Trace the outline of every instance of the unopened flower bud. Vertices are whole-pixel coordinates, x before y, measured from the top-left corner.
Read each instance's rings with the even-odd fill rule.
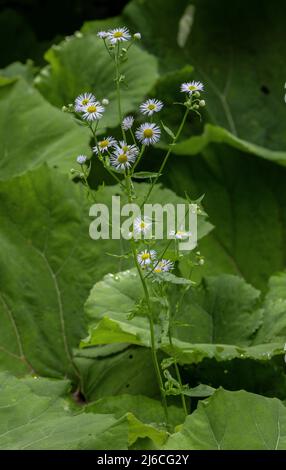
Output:
[[[73,168],[71,170],[70,168],[70,173],[73,174],[77,171]]]
[[[105,97],[102,101],[102,103],[105,107],[106,106],[109,104],[109,100],[106,98]]]
[[[62,112],[68,112],[68,108],[65,106],[62,107]]]
[[[194,96],[196,97],[200,97],[200,92],[199,91],[195,91]]]
[[[134,39],[139,40],[141,40],[141,33],[138,32],[133,35]]]
[[[76,160],[78,164],[79,163],[81,165],[85,163],[87,159],[88,158],[84,155],[79,155],[81,156],[78,156]]]
[[[199,102],[199,106],[202,107],[204,107],[206,104],[205,100],[200,100]]]
[[[193,109],[199,109],[199,105],[195,104],[193,105]]]

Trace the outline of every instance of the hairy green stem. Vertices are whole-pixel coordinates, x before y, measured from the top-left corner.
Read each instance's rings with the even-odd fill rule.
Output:
[[[138,157],[137,160],[133,166],[131,176],[133,175],[136,168],[140,162],[143,156],[146,146],[144,145],[142,145],[142,147]]]
[[[117,49],[115,58],[116,76],[115,80],[116,82],[117,104],[118,102],[118,113],[120,121],[121,128],[123,139],[126,143],[126,135],[125,131],[122,126],[122,121],[123,117],[121,103],[120,83],[120,69],[119,65],[120,47],[119,42],[117,45]]]
[[[98,151],[101,161],[104,167],[113,178],[115,181],[121,185],[122,185],[122,183],[121,181],[105,163],[99,147],[98,140],[96,134],[96,129],[94,129],[91,127],[92,132]]]
[[[171,348],[174,352],[174,347],[172,337],[172,321],[170,311],[169,312],[169,324],[168,333],[169,343],[171,347]],[[182,383],[180,371],[178,366],[177,361],[174,354],[173,359],[174,357],[174,366],[176,374],[177,380],[178,381],[181,388],[182,390]],[[188,415],[188,411],[184,394],[182,392],[180,393],[183,409],[186,416]]]
[[[152,359],[155,371],[156,376],[160,391],[163,408],[167,425],[169,424],[167,401],[163,382],[158,359],[156,349],[155,332],[152,309],[150,299],[147,283],[146,282],[140,266],[138,262],[136,249],[134,244],[134,240],[131,239],[130,241],[132,253],[135,265],[140,278],[144,293],[149,313],[148,317],[149,321],[150,335],[150,342]],[[131,201],[131,182],[130,175],[126,174],[126,185],[128,193],[128,197],[129,203],[133,202]]]

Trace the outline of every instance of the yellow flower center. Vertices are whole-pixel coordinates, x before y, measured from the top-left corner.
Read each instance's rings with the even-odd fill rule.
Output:
[[[147,106],[149,110],[154,110],[156,108],[155,104],[150,104]]]
[[[196,90],[196,86],[192,85],[191,85],[187,88],[191,91],[192,91]]]
[[[99,141],[99,146],[102,148],[108,147],[109,142],[107,141],[109,140],[104,140],[100,142]]]
[[[114,39],[115,38],[119,38],[123,37],[123,33],[120,31],[116,32],[113,34]]]
[[[144,130],[143,133],[144,137],[147,138],[151,138],[153,135],[153,131],[150,127],[148,130],[148,128]]]
[[[124,153],[122,154],[118,157],[118,162],[123,164],[127,162],[128,160],[127,155]]]
[[[145,227],[145,222],[142,221],[140,224],[140,229],[144,229]]]
[[[97,107],[94,105],[90,105],[89,107],[88,105],[87,112],[91,113],[95,113],[97,111]]]
[[[143,261],[144,260],[145,262],[145,260],[150,259],[150,254],[148,253],[143,253],[141,257]]]
[[[156,267],[154,270],[154,272],[159,273],[163,272],[162,271],[162,268],[160,267]]]
[[[82,100],[82,105],[87,105],[89,102],[89,100],[90,99],[86,98]]]

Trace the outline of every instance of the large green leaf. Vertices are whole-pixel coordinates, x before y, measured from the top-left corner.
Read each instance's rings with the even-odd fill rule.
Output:
[[[166,430],[164,411],[160,402],[141,395],[134,396],[130,395],[120,395],[115,397],[111,396],[99,400],[94,403],[87,406],[85,411],[90,411],[96,413],[114,414],[117,419],[122,418],[127,412],[127,417],[129,425],[129,444],[133,445],[138,438],[142,439],[147,437],[153,441],[155,445],[162,446],[167,439],[168,434]],[[174,406],[170,406],[168,410],[170,425],[175,426],[183,422],[184,416],[183,410]]]
[[[164,447],[165,449],[176,450],[183,449],[196,450],[286,450],[286,409],[282,402],[276,399],[272,399],[242,391],[234,392],[219,390],[209,399],[199,403],[198,409],[190,416],[188,416],[181,430],[171,436]]]
[[[251,284],[262,290],[266,289],[269,277],[274,273],[285,269],[286,263],[286,197],[285,188],[286,170],[228,147],[216,144],[209,147],[205,153],[194,158],[187,159],[181,156],[172,156],[164,176],[164,182],[170,187],[182,195],[187,188],[193,198],[205,193],[203,203],[211,222],[215,225],[215,229],[204,239],[200,240],[200,249],[206,260],[205,264],[199,272],[193,274],[193,279],[197,280],[201,274],[209,275],[224,272],[238,274]],[[190,268],[182,265],[183,273]]]
[[[269,284],[269,291],[266,295],[264,312],[263,325],[258,334],[256,340],[258,344],[261,340],[266,341],[270,340],[285,341],[286,337],[286,291],[285,287],[286,283],[286,272],[275,275],[271,278]]]
[[[231,3],[226,0],[221,0],[219,9],[211,0],[193,1],[193,8],[189,7],[189,1],[181,1],[180,5],[162,0],[133,0],[124,11],[122,19],[135,28],[141,30],[145,37],[143,43],[160,58],[161,66],[164,70],[171,70],[189,63],[195,67],[195,76],[189,77],[200,79],[205,83],[208,115],[208,121],[231,132],[232,136],[220,129],[209,128],[201,139],[196,139],[196,145],[203,146],[207,138],[214,141],[222,140],[234,146],[243,146],[250,151],[284,164],[286,159],[286,141],[283,122],[285,113],[284,86],[286,72],[284,62],[285,50],[283,14],[286,5],[280,0],[274,9],[266,0],[261,1],[255,0],[250,4],[246,1]],[[187,143],[184,148],[185,153],[193,153],[195,142],[190,141],[190,150]],[[264,47],[260,48],[262,34],[264,38]],[[159,11],[161,20],[159,25],[156,17]],[[184,34],[185,38],[184,45],[179,38]]]
[[[135,395],[142,394],[152,398],[160,396],[154,369],[151,365],[152,361],[150,350],[140,347],[131,347],[127,344],[120,343],[119,345],[114,344],[81,350],[75,352],[75,361],[81,372],[83,387],[82,391],[85,398],[88,402],[97,400],[110,395],[115,396],[123,394]]]
[[[115,84],[114,79],[115,74],[113,62],[110,58],[104,46],[103,41],[94,34],[85,34],[81,33],[67,39],[58,45],[51,48],[44,56],[50,65],[43,69],[34,83],[41,92],[53,105],[60,106],[73,102],[77,95],[85,91],[92,91],[98,99],[106,98],[110,100],[103,118],[100,122],[100,127],[114,127],[119,124]],[[128,61],[122,65],[122,72],[126,77],[127,86],[122,85],[122,109],[124,113],[128,113],[136,108],[155,83],[157,78],[157,63],[155,58],[135,45],[130,49]]]
[[[23,173],[47,162],[49,166],[58,168],[67,174],[74,163],[76,155],[89,152],[88,146],[89,136],[87,129],[82,127],[77,127],[69,116],[65,115],[45,101],[38,91],[28,85],[23,78],[0,87],[0,138],[1,142],[0,159],[0,181]]]
[[[184,383],[188,383],[190,387],[202,383],[206,383],[215,388],[223,387],[228,390],[239,390],[243,389],[249,392],[256,393],[270,397],[275,397],[285,401],[286,395],[286,377],[284,355],[276,356],[266,361],[259,361],[251,359],[235,359],[231,361],[217,361],[214,359],[205,359],[200,363],[187,366],[182,369]]]
[[[183,364],[199,362],[206,358],[214,358],[218,360],[228,360],[236,358],[249,358],[261,360],[266,360],[277,354],[283,354],[284,342],[280,341],[274,342],[275,338],[269,338],[258,345],[253,343],[253,336],[262,324],[263,309],[258,307],[259,292],[239,278],[229,275],[223,275],[216,278],[208,278],[198,291],[189,289],[175,318],[177,325],[174,330],[173,348],[169,344],[168,340],[163,333],[158,346],[166,353],[176,356],[179,362]],[[139,278],[135,271],[126,271],[115,275],[110,274],[94,286],[86,303],[86,312],[89,322],[89,335],[82,343],[83,347],[99,344],[108,344],[126,342],[139,345],[150,346],[149,322],[146,317],[137,315],[130,320],[129,316],[143,293]],[[171,293],[172,297],[176,296],[177,286],[172,288]],[[156,333],[160,336],[160,325],[156,322]],[[156,316],[160,314],[157,305]],[[153,289],[151,283],[148,288]]]
[[[35,171],[0,184],[0,217],[1,261],[0,278],[1,282],[0,297],[1,324],[0,339],[0,367],[19,373],[30,370],[42,375],[55,376],[78,373],[72,358],[72,348],[76,347],[85,330],[82,306],[90,288],[96,278],[117,266],[117,261],[104,255],[104,245],[90,239],[88,231],[88,204],[84,192],[65,177],[45,166]]]
[[[174,154],[183,155],[195,155],[201,152],[211,143],[221,143],[229,145],[246,153],[253,154],[274,162],[279,163],[285,166],[286,164],[286,151],[274,151],[269,149],[252,143],[252,142],[241,139],[224,128],[210,124],[206,124],[203,133],[200,135],[191,137],[182,141],[174,147],[173,152]]]
[[[65,177],[45,166],[21,177],[0,184],[0,204],[1,272],[0,307],[1,311],[0,354],[0,369],[8,369],[17,373],[32,371],[44,376],[59,376],[68,374],[74,377],[87,373],[75,364],[72,351],[85,334],[82,306],[92,285],[106,273],[130,265],[131,259],[124,260],[111,256],[106,256],[106,252],[120,254],[121,250],[119,240],[106,240],[92,241],[89,236],[88,200],[80,185],[75,185]],[[96,195],[98,202],[110,204],[111,195],[118,192],[117,186],[100,190]],[[175,201],[175,196],[172,191],[156,188],[153,195],[161,201]],[[204,233],[212,227],[202,217],[202,225]],[[87,395],[92,394],[94,379],[86,386],[88,390]],[[94,366],[93,372],[97,377],[100,372]],[[23,195],[25,193],[25,206],[22,205]]]
[[[126,418],[116,419],[112,414],[72,413],[67,402],[57,395],[53,396],[35,393],[22,381],[6,374],[1,373],[0,378],[0,449],[4,450],[66,450],[89,449],[95,450],[118,449],[126,449],[128,444],[128,424]]]

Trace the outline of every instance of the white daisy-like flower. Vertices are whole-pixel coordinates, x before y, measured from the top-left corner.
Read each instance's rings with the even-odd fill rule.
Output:
[[[133,232],[135,236],[139,236],[143,235],[146,236],[150,235],[150,234],[152,230],[152,220],[151,222],[150,218],[146,217],[140,218],[142,217],[136,217],[133,223]]]
[[[111,155],[110,159],[110,163],[115,169],[119,171],[123,171],[128,168],[130,168],[136,159],[136,155],[126,152],[118,147],[117,147],[115,152]]]
[[[96,101],[89,104],[83,108],[83,113],[84,113],[82,117],[87,120],[90,121],[98,120],[98,119],[102,118],[103,113],[105,110],[105,108],[97,101]]]
[[[133,144],[132,145],[128,145],[125,141],[119,141],[118,145],[117,143],[116,145],[116,149],[119,153],[120,151],[126,153],[131,156],[136,158],[139,152],[139,150],[137,146]]]
[[[191,94],[197,91],[199,91],[199,92],[204,90],[204,86],[201,82],[197,81],[192,81],[190,82],[186,82],[181,85],[181,92],[183,92]]]
[[[87,160],[87,156],[83,155],[79,155],[76,160],[78,164],[79,163],[81,165],[85,163]]]
[[[159,127],[153,123],[145,123],[141,125],[140,125],[135,134],[136,134],[137,139],[144,145],[148,145],[157,143],[160,139],[161,131]]]
[[[174,268],[174,264],[172,261],[165,259],[161,259],[155,266],[153,272],[156,273],[162,273],[170,271]]]
[[[128,130],[132,128],[134,121],[134,117],[132,115],[128,115],[130,116],[125,117],[122,122],[122,128],[127,131]]]
[[[75,110],[78,112],[82,112],[85,107],[90,104],[95,102],[96,100],[95,96],[91,93],[84,93],[80,95],[75,99]]]
[[[178,240],[183,240],[191,236],[193,234],[189,231],[186,231],[182,230],[174,231],[174,230],[170,232],[170,236]]]
[[[137,254],[137,259],[141,267],[143,267],[150,266],[155,259],[157,254],[155,250],[145,250]]]
[[[97,34],[97,35],[99,38],[104,39],[108,37],[108,32],[104,31],[99,31]]]
[[[156,99],[148,99],[148,100],[141,104],[140,106],[140,110],[142,113],[147,115],[150,116],[157,112],[159,112],[163,107],[163,103],[160,101]]]
[[[98,142],[98,147],[97,145],[93,147],[93,151],[97,154],[100,150],[100,153],[104,153],[107,152],[110,147],[115,147],[117,143],[117,141],[112,137],[105,137],[104,139]]]
[[[131,36],[128,29],[125,27],[121,27],[123,28],[117,28],[108,31],[108,40],[109,40],[111,44],[115,44],[119,42],[122,42],[127,41],[131,39]]]

